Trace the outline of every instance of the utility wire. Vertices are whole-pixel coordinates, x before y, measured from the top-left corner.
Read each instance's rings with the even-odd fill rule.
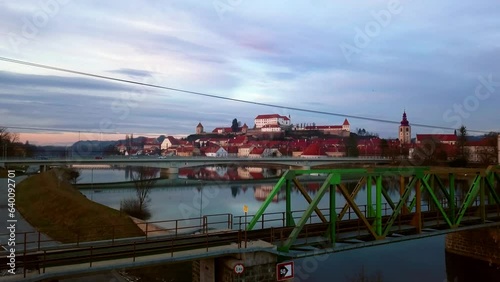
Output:
[[[178,92],[193,95],[216,99],[248,104],[262,106],[271,107],[302,112],[310,113],[333,116],[362,120],[384,123],[395,124],[401,124],[397,121],[383,119],[337,113],[321,111],[295,107],[278,105],[245,100],[200,92],[153,84],[140,82],[132,80],[100,75],[63,68],[14,59],[0,56],[0,60],[7,62],[29,66],[51,70],[75,74],[100,79],[113,81],[117,82],[137,85],[154,88]],[[411,126],[447,130],[456,130],[456,128],[417,123],[412,123]],[[485,133],[489,133],[488,131],[467,129],[468,132]]]

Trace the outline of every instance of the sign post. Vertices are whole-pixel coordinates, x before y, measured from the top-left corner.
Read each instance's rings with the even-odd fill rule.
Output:
[[[248,207],[249,206],[245,205],[243,206],[243,210],[245,214],[244,234],[245,248],[247,248],[247,219]]]
[[[276,266],[276,271],[277,281],[283,281],[294,278],[294,263],[293,261],[289,261],[289,262],[278,263]]]

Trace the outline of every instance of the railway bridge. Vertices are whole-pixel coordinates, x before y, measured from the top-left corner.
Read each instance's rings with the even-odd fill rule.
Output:
[[[136,267],[182,261],[195,261],[195,281],[214,281],[216,277],[234,277],[236,266],[244,265],[248,275],[261,275],[266,268],[267,277],[258,277],[259,281],[276,281],[275,267],[278,262],[321,255],[381,244],[385,244],[483,227],[500,226],[500,166],[491,166],[486,169],[458,169],[419,167],[355,169],[289,170],[278,181],[256,214],[237,215],[229,214],[207,215],[199,218],[199,224],[188,226],[181,224],[185,219],[168,220],[169,228],[151,228],[159,223],[149,222],[142,223],[145,236],[96,242],[77,242],[70,244],[50,244],[40,240],[40,234],[17,234],[19,247],[15,257],[18,274],[4,278],[31,281],[41,279],[123,268]],[[325,179],[313,197],[307,193],[301,182],[301,175],[323,174]],[[277,193],[284,190],[286,198],[282,212],[266,213],[267,208]],[[306,210],[297,211],[292,209],[292,188],[296,189],[309,204]],[[388,181],[399,183],[398,200],[388,194]],[[0,269],[8,268],[8,257],[2,254]],[[347,187],[344,179],[357,179],[356,187]],[[320,209],[317,204],[324,199],[329,203],[328,208]],[[345,204],[341,206],[336,205],[336,196],[345,199]],[[362,188],[366,193],[366,197],[357,197]],[[114,230],[119,233],[119,226],[108,226]],[[458,181],[467,185],[457,185]]]

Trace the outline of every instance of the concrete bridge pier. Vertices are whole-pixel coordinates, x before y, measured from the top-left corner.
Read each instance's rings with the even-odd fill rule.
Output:
[[[251,252],[236,255],[216,258],[212,258],[195,261],[193,263],[193,274],[192,281],[197,282],[235,281],[251,281],[274,282],[277,280],[276,275],[276,270],[277,256],[273,254],[265,252]],[[243,264],[243,272],[239,273],[234,269]]]
[[[160,176],[161,178],[176,179],[178,178],[179,168],[175,167],[170,167],[168,168],[161,168],[160,172]]]
[[[179,172],[179,168],[177,167],[170,167],[169,169],[168,167],[169,179],[177,179],[178,177]]]
[[[40,173],[46,172],[47,170],[47,166],[45,165],[40,165],[40,170],[39,168]]]

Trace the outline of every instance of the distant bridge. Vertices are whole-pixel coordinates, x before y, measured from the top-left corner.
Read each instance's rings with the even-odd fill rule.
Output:
[[[221,165],[233,164],[244,165],[255,165],[255,164],[287,166],[291,168],[305,168],[307,169],[319,166],[338,164],[379,164],[390,163],[392,159],[377,157],[372,158],[362,157],[327,157],[315,158],[293,157],[266,157],[260,158],[238,157],[167,157],[163,159],[150,157],[126,158],[121,157],[119,158],[89,159],[80,158],[54,159],[43,160],[33,159],[11,159],[0,161],[0,166],[32,165],[47,166],[64,166],[81,165],[94,166],[98,165],[135,166],[144,166],[160,168],[167,168],[172,170],[172,172],[177,172],[179,168],[198,166]]]

